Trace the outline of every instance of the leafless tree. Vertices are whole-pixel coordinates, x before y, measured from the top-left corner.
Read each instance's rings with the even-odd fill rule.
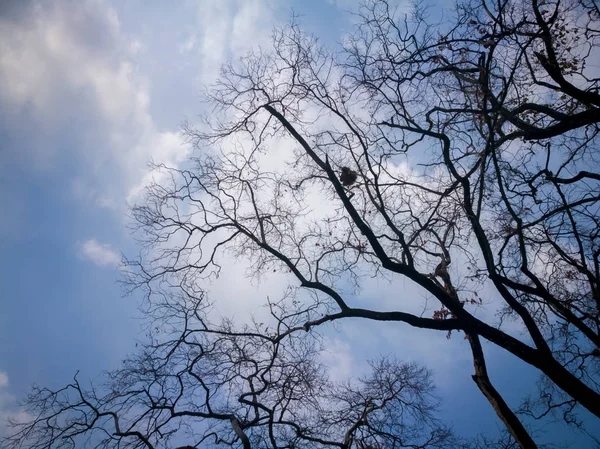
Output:
[[[224,380],[235,390],[241,382],[248,388],[239,409],[218,409],[223,422],[268,423],[255,444],[276,447],[276,406],[255,404],[254,389],[271,387],[253,385],[264,363],[283,369],[309,356],[305,341],[318,326],[347,318],[397,322],[447,333],[464,333],[473,356],[474,380],[520,447],[537,447],[532,437],[489,380],[481,338],[538,369],[545,380],[540,401],[527,401],[521,411],[537,417],[558,409],[573,417],[579,406],[600,418],[600,247],[598,145],[600,98],[597,66],[600,12],[595,2],[584,0],[464,0],[442,17],[417,3],[408,13],[379,0],[366,2],[357,14],[358,26],[339,52],[331,52],[293,23],[274,33],[272,51],[260,51],[223,68],[218,84],[206,94],[210,112],[205,126],[185,126],[186,134],[199,151],[184,169],[157,167],[164,180],[148,188],[146,202],[132,209],[146,251],[132,266],[130,285],[148,289],[148,300],[164,285],[188,291],[220,274],[229,257],[247,260],[252,276],[263,277],[274,271],[289,273],[293,284],[312,294],[289,297],[278,305],[276,338],[263,329],[248,330],[244,338],[257,340],[256,348],[267,347],[247,373]],[[361,395],[381,389],[390,367],[383,362],[358,393],[352,388],[335,390],[337,408],[324,414],[296,412],[307,425],[290,426],[289,448],[300,438],[305,444],[363,447],[401,447],[405,442],[384,424],[371,434],[372,423],[384,422],[362,416],[385,403],[385,395],[367,399]],[[359,295],[365,277],[409,278],[436,307],[425,314],[413,314],[406,305],[422,299],[398,293],[397,310],[357,308],[345,293],[351,285]],[[296,349],[280,366],[278,346],[285,335]],[[318,375],[301,375],[309,388],[325,388]],[[339,428],[335,441],[322,439],[323,425]],[[519,338],[502,327],[508,319],[523,330]],[[246,366],[246,355],[236,351],[235,365]],[[152,401],[145,404],[152,419],[159,415]],[[345,171],[357,174],[351,183],[339,177]],[[225,345],[240,345],[230,334]]]
[[[283,326],[269,336],[260,324],[254,323],[236,331],[228,320],[211,326],[207,312],[210,308],[204,297],[188,297],[177,300],[173,297],[152,307],[151,312],[161,327],[134,357],[124,360],[121,368],[108,374],[108,382],[98,388],[82,386],[76,375],[70,384],[58,390],[35,387],[26,401],[32,421],[24,423],[13,423],[13,432],[1,444],[3,448],[172,448],[185,449],[211,447],[272,448],[449,448],[461,443],[433,417],[437,401],[434,396],[430,373],[424,367],[381,358],[372,364],[372,373],[367,377],[341,383],[329,382],[318,360],[314,338],[298,338],[284,326],[294,320],[289,313],[284,317],[276,304],[272,304],[273,320]]]

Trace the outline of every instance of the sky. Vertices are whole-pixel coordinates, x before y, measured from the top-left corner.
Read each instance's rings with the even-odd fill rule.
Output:
[[[192,152],[178,134],[183,120],[194,121],[202,111],[200,96],[203,87],[216,79],[221,63],[241,57],[252,48],[268,46],[272,28],[287,22],[293,13],[299,17],[303,28],[319,37],[327,45],[335,46],[352,26],[352,16],[345,12],[356,7],[356,0],[182,0],[178,1],[106,0],[2,0],[0,10],[0,419],[20,414],[17,402],[33,383],[56,388],[66,384],[79,369],[84,379],[99,380],[103,370],[115,369],[125,355],[135,350],[136,339],[141,335],[137,295],[123,297],[118,266],[122,255],[136,255],[136,246],[131,234],[128,205],[135,203],[149,178],[148,161],[175,166],[181,165]],[[501,424],[470,378],[473,370],[466,341],[404,326],[348,321],[327,332],[328,359],[333,375],[341,378],[355,373],[368,359],[384,353],[424,363],[436,373],[439,396],[443,399],[442,418],[453,424],[458,433],[467,437],[478,431],[495,434]],[[537,374],[496,347],[485,346],[492,380],[514,408],[525,394],[533,391]],[[271,284],[230,283],[225,279],[213,287],[214,296],[263,297]],[[372,285],[355,301],[367,304],[392,298],[411,287],[400,281],[393,284]],[[547,440],[574,443],[576,437],[557,428],[545,429]]]

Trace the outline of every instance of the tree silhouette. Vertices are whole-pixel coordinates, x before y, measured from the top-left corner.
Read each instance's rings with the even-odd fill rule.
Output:
[[[450,18],[438,23],[419,4],[404,16],[383,0],[367,2],[358,12],[359,24],[340,52],[332,53],[294,24],[274,33],[272,52],[257,52],[224,67],[218,84],[206,94],[211,110],[205,126],[185,126],[186,135],[200,151],[184,170],[156,166],[165,181],[148,187],[146,201],[132,210],[147,252],[131,263],[129,286],[147,289],[149,301],[166,288],[175,288],[195,298],[200,284],[221,273],[227,255],[249,261],[253,277],[283,270],[293,278],[292,286],[311,293],[301,296],[294,287],[282,301],[269,304],[277,325],[271,329],[256,327],[242,332],[205,327],[202,332],[225,339],[218,344],[200,343],[197,350],[229,357],[236,374],[224,375],[218,386],[230,388],[239,402],[210,410],[213,381],[197,375],[193,398],[202,397],[197,410],[169,360],[189,345],[185,329],[173,347],[156,345],[170,356],[154,354],[130,361],[120,377],[130,379],[129,373],[163,373],[167,381],[140,393],[150,397],[135,406],[148,415],[126,428],[136,429],[137,445],[162,433],[159,415],[179,416],[173,397],[190,405],[190,412],[228,423],[228,436],[215,429],[213,441],[246,447],[406,447],[412,444],[452,445],[450,434],[429,420],[427,401],[415,401],[415,409],[431,425],[425,433],[402,433],[404,408],[382,412],[397,399],[395,375],[410,371],[422,394],[430,388],[421,368],[378,361],[371,380],[321,396],[333,399],[329,410],[313,394],[294,395],[295,381],[303,391],[319,391],[326,383],[309,357],[308,341],[317,327],[348,318],[395,322],[451,334],[463,333],[470,346],[474,368],[473,379],[520,447],[537,447],[532,437],[489,380],[481,338],[537,369],[543,377],[540,400],[528,400],[521,411],[538,417],[558,408],[574,423],[578,407],[600,418],[599,370],[600,352],[600,250],[598,136],[600,117],[599,79],[592,61],[598,54],[600,12],[593,0],[460,2]],[[359,289],[366,277],[410,279],[437,306],[427,314],[416,315],[403,307],[403,292],[398,292],[398,310],[360,309],[344,294],[349,284]],[[49,424],[45,432],[81,429],[100,428],[92,418],[118,420],[96,405],[82,426],[74,412],[71,425]],[[138,391],[134,381],[105,399],[134,412],[121,392]],[[28,401],[46,413],[57,392],[44,396],[43,391]],[[502,328],[506,319],[521,327],[519,336]],[[497,314],[489,320],[476,313],[480,307]],[[346,170],[357,175],[350,183],[339,175]],[[184,357],[187,367],[194,359],[193,351]],[[276,404],[259,402],[270,394]],[[404,438],[427,439],[413,444]],[[147,360],[158,366],[142,368]]]

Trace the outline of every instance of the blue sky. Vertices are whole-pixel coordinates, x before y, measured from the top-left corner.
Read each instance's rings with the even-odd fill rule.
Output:
[[[288,20],[292,10],[301,17],[303,27],[333,46],[351,26],[351,17],[342,11],[354,8],[354,0],[183,0],[176,2],[130,0],[126,1],[81,0],[9,1],[0,2],[0,240],[0,418],[20,413],[14,399],[22,397],[32,383],[59,388],[79,369],[85,379],[98,379],[102,371],[116,368],[123,356],[135,349],[135,339],[141,335],[136,296],[123,298],[118,284],[120,254],[134,255],[136,248],[128,228],[127,204],[135,202],[148,177],[146,164],[150,159],[177,167],[191,152],[179,139],[179,126],[185,118],[193,122],[202,109],[199,100],[202,86],[213,81],[222,62],[239,57],[255,46],[268,46],[271,28]],[[347,322],[328,332],[332,369],[341,376],[351,374],[369,358],[385,352],[425,363],[435,371],[440,395],[445,400],[443,414],[464,436],[479,431],[494,433],[501,425],[471,379],[472,367],[467,346],[460,336],[447,340],[445,335],[411,329],[406,326]],[[486,347],[492,379],[514,407],[536,382],[536,374],[498,349]],[[272,287],[268,284],[237,286],[245,296],[258,297]],[[380,287],[377,291],[389,296],[411,289],[404,284]],[[226,281],[214,287],[215,293],[227,294]],[[557,430],[551,438],[561,440],[568,436]],[[356,301],[375,301],[367,295]]]

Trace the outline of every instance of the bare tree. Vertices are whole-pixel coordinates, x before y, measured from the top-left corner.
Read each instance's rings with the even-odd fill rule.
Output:
[[[243,429],[264,426],[264,432],[245,436],[261,447],[290,447],[299,443],[348,447],[404,447],[405,442],[392,423],[402,412],[369,419],[386,402],[386,387],[404,369],[380,362],[371,380],[327,394],[338,407],[324,414],[316,402],[311,413],[286,409],[305,424],[279,423],[276,408],[253,399],[271,391],[264,379],[257,385],[263,363],[281,370],[309,356],[303,349],[316,327],[347,318],[397,322],[450,334],[462,331],[470,344],[476,382],[519,447],[537,447],[532,437],[490,381],[481,341],[486,340],[539,370],[546,380],[537,412],[529,401],[522,410],[539,417],[553,410],[566,410],[569,417],[581,406],[600,418],[599,368],[600,354],[600,248],[598,148],[600,113],[599,79],[592,61],[598,56],[600,12],[595,2],[582,0],[463,1],[443,21],[418,4],[406,15],[380,0],[367,2],[357,14],[359,24],[340,52],[332,53],[293,24],[274,33],[272,51],[258,52],[223,68],[219,83],[206,94],[211,111],[205,126],[184,128],[200,152],[185,169],[156,168],[165,180],[148,188],[146,202],[132,209],[140,238],[148,250],[132,266],[130,285],[148,289],[148,300],[165,285],[191,291],[220,273],[228,256],[249,262],[252,276],[266,276],[274,270],[289,273],[294,283],[312,294],[289,297],[276,305],[276,332],[257,328],[242,334],[269,356],[238,352],[237,333],[219,331],[246,372],[222,381],[221,388],[230,383],[245,410],[215,409],[208,418],[233,423],[231,436],[214,440],[246,443]],[[408,278],[437,306],[426,314],[414,314],[404,305],[421,301],[398,293],[397,310],[355,308],[345,293],[351,284],[359,293],[365,277]],[[282,365],[275,363],[281,338],[288,338],[295,349]],[[325,388],[321,376],[302,374],[303,388]],[[502,329],[506,319],[522,326],[521,338]],[[154,420],[162,398],[142,403]],[[274,429],[289,429],[288,443],[280,443]],[[211,388],[202,386],[194,394],[204,391],[203,407],[208,407]],[[425,444],[436,445],[439,430],[431,430]],[[238,382],[251,389],[239,396]],[[143,360],[136,360],[128,368],[132,373]],[[176,408],[164,406],[172,416]],[[174,375],[170,365],[164,375]]]
[[[34,419],[26,423],[13,423],[13,433],[2,442],[2,448],[172,448],[187,449],[201,447],[283,448],[402,448],[407,447],[450,448],[462,444],[433,417],[437,401],[432,394],[431,374],[423,367],[387,359],[376,360],[368,377],[337,384],[329,381],[318,359],[314,338],[299,338],[287,330],[267,336],[262,325],[254,323],[236,331],[228,321],[209,325],[207,312],[210,308],[204,297],[169,297],[167,301],[152,307],[152,315],[161,326],[159,336],[154,335],[138,354],[123,361],[122,369],[109,373],[107,383],[98,388],[82,386],[76,375],[71,383],[60,389],[35,388],[25,402]],[[285,321],[290,322],[290,316],[279,316],[277,304],[272,304],[274,321],[285,327]]]

